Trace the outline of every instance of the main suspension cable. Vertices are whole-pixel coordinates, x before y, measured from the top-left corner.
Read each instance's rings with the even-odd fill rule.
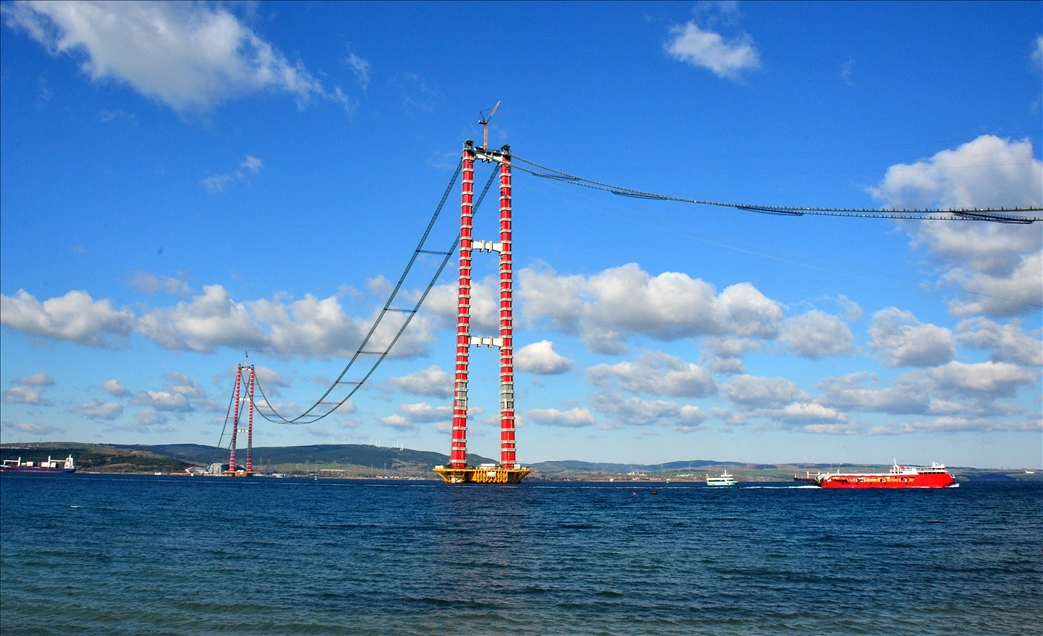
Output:
[[[842,208],[782,206],[723,202],[665,195],[614,185],[577,176],[512,155],[515,168],[534,176],[633,198],[679,202],[732,208],[766,214],[789,216],[801,216],[805,215],[866,218],[885,218],[889,219],[985,221],[1012,224],[1029,224],[1043,220],[1043,216],[1023,216],[1029,212],[1043,212],[1043,207],[1037,206],[1006,208],[898,209]],[[516,162],[527,164],[529,168]]]
[[[369,331],[340,374],[323,395],[305,411],[295,417],[285,417],[276,410],[267,397],[258,378],[256,385],[263,400],[263,404],[255,402],[259,416],[270,422],[288,424],[310,424],[325,418],[342,406],[360,389],[389,354],[421,307],[457,248],[461,236],[457,234],[450,249],[443,252],[438,252],[422,249],[462,169],[461,161],[410,260]],[[441,263],[411,310],[394,309],[390,306],[398,294],[418,256],[423,253],[444,255]],[[384,317],[390,311],[406,313],[405,319],[393,338],[381,352],[366,351],[366,347]],[[378,355],[365,375],[358,381],[344,382],[343,379],[359,357],[366,354]],[[352,384],[352,388],[342,399],[327,402],[326,398],[341,384]],[[494,169],[473,208],[476,213],[498,173]],[[332,407],[322,412],[314,413],[321,406]],[[261,405],[272,412],[268,415],[261,410]]]

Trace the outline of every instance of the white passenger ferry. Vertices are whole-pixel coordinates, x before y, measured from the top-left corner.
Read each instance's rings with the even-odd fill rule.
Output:
[[[720,476],[714,477],[707,473],[706,482],[707,486],[732,486],[737,485],[738,482],[733,478],[733,476],[726,471],[723,471]]]

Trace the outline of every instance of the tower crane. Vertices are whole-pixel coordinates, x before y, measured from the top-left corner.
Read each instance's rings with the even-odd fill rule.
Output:
[[[483,150],[488,150],[488,123],[496,113],[503,100],[497,102],[491,110],[489,115],[487,116],[480,110],[480,118],[478,123],[483,126]]]

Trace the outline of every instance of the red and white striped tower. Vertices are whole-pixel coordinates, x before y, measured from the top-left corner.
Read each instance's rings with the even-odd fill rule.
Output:
[[[248,391],[249,399],[248,432],[248,444],[246,464],[246,475],[252,475],[252,438],[253,428],[252,430],[254,411],[254,397],[255,371],[253,366],[250,366],[249,387]]]
[[[236,443],[240,409],[240,392],[242,372],[242,365],[238,365],[236,375],[234,402],[233,429],[231,438],[230,453],[230,459],[229,472],[234,474],[235,470],[235,465]]]
[[[473,196],[473,183],[475,152],[472,141],[467,141],[464,146],[462,160],[462,183],[458,315],[451,453],[449,467],[459,469],[467,467],[467,443],[466,434],[468,399],[468,375],[470,336],[470,301],[472,256]]]
[[[501,150],[500,165],[500,202],[499,229],[500,255],[499,310],[500,362],[500,380],[501,466],[510,469],[516,468],[513,355],[513,299],[512,276],[512,191],[510,146],[504,145]]]

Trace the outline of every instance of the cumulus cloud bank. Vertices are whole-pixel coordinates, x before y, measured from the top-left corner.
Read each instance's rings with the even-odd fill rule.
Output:
[[[963,290],[965,295],[950,302],[950,313],[962,317],[974,315],[1009,316],[1038,311],[1043,302],[1043,236],[1037,227],[991,223],[948,222],[944,223],[906,223],[901,226],[913,237],[913,246],[925,245],[940,265],[940,281]],[[922,207],[967,208],[1038,206],[1043,204],[1043,162],[1034,158],[1031,140],[1014,141],[990,135],[983,135],[952,150],[944,150],[918,162],[891,166],[880,184],[869,189],[874,196],[890,207]]]
[[[527,267],[519,272],[519,293],[524,319],[532,323],[547,321],[551,327],[563,332],[578,335],[592,351],[611,354],[626,351],[626,337],[639,334],[665,341],[705,335],[729,335],[749,337],[773,337],[777,335],[782,317],[781,307],[748,283],[733,284],[717,295],[714,285],[682,273],[666,272],[654,277],[633,263],[591,275],[560,275],[548,266]]]
[[[871,347],[880,353],[885,364],[890,367],[901,367],[905,366],[924,367],[944,364],[955,357],[955,343],[952,332],[948,329],[920,322],[909,312],[892,307],[880,311],[875,314],[869,332],[872,338]]]
[[[33,337],[70,341],[92,347],[118,347],[131,334],[143,335],[163,349],[209,353],[223,347],[263,351],[282,357],[345,357],[353,354],[371,324],[369,320],[347,315],[336,296],[320,299],[309,294],[300,299],[291,300],[278,295],[270,299],[240,302],[234,301],[222,285],[206,285],[200,294],[171,306],[144,310],[139,316],[126,306],[116,310],[111,300],[94,300],[87,292],[77,291],[41,302],[21,289],[13,296],[0,295],[0,324]],[[412,356],[423,352],[426,345],[434,340],[431,330],[437,322],[424,316],[416,316],[392,352],[392,356]],[[370,343],[374,348],[387,346],[400,324],[392,317],[381,324]]]
[[[2,393],[2,401],[8,403],[16,403],[32,405],[42,405],[50,403],[41,397],[42,391],[47,387],[55,384],[54,379],[44,372],[40,372],[11,381],[12,387]]]
[[[350,107],[351,103],[339,88],[327,89],[299,61],[293,62],[248,27],[224,6],[201,3],[131,2],[17,2],[2,9],[7,26],[26,33],[54,55],[66,55],[78,60],[81,70],[97,82],[108,80],[126,83],[140,93],[179,111],[205,111],[233,97],[256,91],[284,92],[294,96],[300,108],[313,97],[330,99]]]

